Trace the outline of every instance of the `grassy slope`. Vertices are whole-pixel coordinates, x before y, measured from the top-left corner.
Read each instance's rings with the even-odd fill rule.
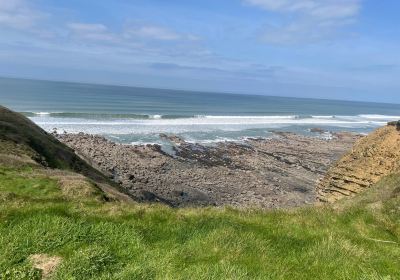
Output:
[[[238,210],[209,208],[205,209],[171,209],[165,206],[112,202],[107,202],[100,191],[83,179],[63,180],[75,176],[71,173],[45,169],[25,158],[2,155],[0,159],[0,279],[34,279],[41,274],[32,267],[28,257],[34,254],[45,254],[62,257],[62,262],[51,278],[58,279],[291,279],[400,279],[400,176],[394,175],[386,178],[373,188],[351,201],[344,200],[331,207],[314,207],[285,211]],[[16,149],[14,144],[0,142],[0,146],[9,145],[8,152]]]
[[[66,170],[71,170],[87,176],[101,188],[106,189],[111,189],[114,196],[123,197],[128,200],[132,200],[121,192],[125,191],[110,180],[103,174],[88,164],[76,155],[72,149],[61,143],[57,139],[50,135],[23,115],[12,111],[7,108],[0,105],[0,140],[4,145],[0,145],[0,153],[9,152],[14,152],[3,143],[15,143],[27,153],[32,158],[36,161],[46,165],[52,168],[58,168]],[[20,154],[20,150],[15,153]]]
[[[4,107],[0,106],[0,140],[13,142],[30,147],[35,154],[36,152],[36,160],[46,162],[47,165],[54,168],[69,169],[77,171],[92,169],[77,157],[71,149],[62,144],[28,119],[22,115],[14,112]]]

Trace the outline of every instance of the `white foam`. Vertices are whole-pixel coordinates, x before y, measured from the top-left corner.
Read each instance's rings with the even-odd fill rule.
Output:
[[[390,116],[386,115],[372,114],[362,114],[357,116],[366,119],[373,119],[388,120],[400,120],[400,116]]]
[[[332,140],[333,138],[333,136],[331,132],[325,132],[323,133],[318,137],[324,140]]]
[[[186,140],[186,142],[191,143],[209,144],[212,144],[224,142],[237,142],[242,140],[240,139],[231,138],[223,137],[218,137],[215,139],[203,139],[197,140],[199,139],[194,139]]]
[[[310,116],[313,118],[324,119],[332,119],[336,117],[337,116],[329,115],[318,115],[314,116]]]
[[[130,145],[136,146],[151,145],[160,145],[160,143],[154,142],[138,141],[132,141],[134,142],[130,142]]]
[[[33,114],[40,116],[46,116],[52,114],[49,112],[36,112]]]
[[[312,126],[350,128],[372,128],[384,125],[390,120],[400,119],[394,116],[369,115],[345,116],[312,116],[300,118],[293,115],[279,116],[204,116],[170,119],[164,119],[159,115],[154,115],[154,117],[149,119],[114,119],[102,120],[78,118],[63,118],[44,115],[40,115],[29,118],[47,131],[52,131],[54,128],[71,133],[83,132],[95,134],[111,134],[115,135],[124,134],[175,133],[195,132],[230,131],[240,131],[248,129],[273,129],[282,128],[290,126]]]
[[[208,115],[206,116],[198,116],[199,118],[212,119],[234,119],[253,120],[267,120],[286,119],[296,119],[297,116],[293,115],[283,116],[218,116]]]

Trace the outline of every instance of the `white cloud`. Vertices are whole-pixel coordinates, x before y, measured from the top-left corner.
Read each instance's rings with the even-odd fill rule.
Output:
[[[289,20],[284,17],[283,24],[269,24],[265,29],[262,35],[262,39],[269,43],[281,44],[304,43],[308,43],[328,39],[343,27],[355,22],[357,16],[361,8],[361,4],[360,0],[243,0],[246,4],[258,7],[270,12],[278,13],[284,16],[290,15]]]
[[[192,41],[200,41],[201,39],[200,37],[192,34],[189,34],[185,36],[187,40]]]
[[[243,0],[247,3],[251,5],[257,6],[266,10],[278,12],[301,13],[307,14],[312,16],[325,19],[334,18],[344,18],[354,16],[357,14],[360,8],[360,0]]]
[[[102,24],[92,23],[69,23],[67,26],[70,30],[74,36],[79,36],[77,37],[81,38],[98,41],[115,41],[117,40],[117,36],[111,33],[106,26]]]
[[[71,23],[67,26],[71,29],[77,32],[106,32],[108,29],[105,25],[101,24],[94,24],[76,23]]]
[[[37,11],[32,8],[26,1],[22,0],[0,0],[0,26],[5,26],[17,29],[28,29],[34,26],[36,22],[44,16],[44,14]]]
[[[198,37],[191,34],[179,33],[167,28],[149,24],[143,24],[137,23],[124,26],[119,30],[114,30],[103,24],[99,23],[93,23],[71,22],[65,25],[69,32],[60,34],[60,38],[69,43],[69,45],[89,53],[100,52],[117,53],[122,54],[126,57],[131,56],[151,57],[176,58],[189,57],[193,60],[193,57],[203,57],[208,56]]]
[[[144,25],[140,26],[137,26],[131,27],[125,32],[129,36],[137,36],[146,39],[169,41],[171,41],[178,40],[182,38],[182,36],[174,31],[163,27],[150,25]]]
[[[139,24],[127,26],[120,32],[111,32],[108,27],[103,24],[97,23],[86,23],[75,22],[67,24],[67,26],[73,36],[94,41],[99,41],[118,42],[124,44],[135,42],[141,42],[143,43],[155,41],[199,41],[200,38],[191,34],[182,34],[161,26]]]

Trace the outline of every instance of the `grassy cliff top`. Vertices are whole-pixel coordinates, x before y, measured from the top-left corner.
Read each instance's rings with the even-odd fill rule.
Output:
[[[96,182],[62,165],[51,168],[44,167],[37,159],[38,152],[25,141],[4,137],[0,142],[0,279],[243,279],[400,279],[400,176],[393,174],[381,180],[372,188],[358,196],[325,206],[273,211],[251,210],[240,210],[229,208],[197,208],[176,209],[154,204],[140,204],[119,200],[110,200],[108,194],[96,186]]]

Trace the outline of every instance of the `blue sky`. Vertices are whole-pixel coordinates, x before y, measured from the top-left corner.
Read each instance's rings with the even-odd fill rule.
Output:
[[[0,0],[0,76],[5,76],[129,85],[138,86],[272,95],[379,101],[400,103],[400,19],[398,15],[400,0],[236,0],[77,0],[61,1],[39,0]]]

